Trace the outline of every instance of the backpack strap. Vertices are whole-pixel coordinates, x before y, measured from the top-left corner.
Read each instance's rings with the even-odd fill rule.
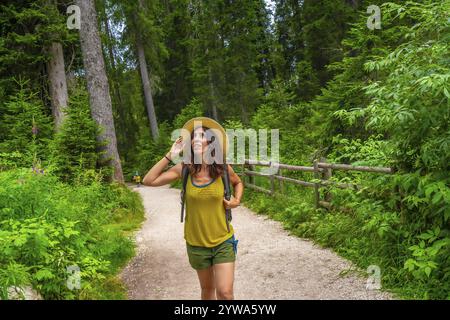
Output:
[[[181,223],[183,223],[184,214],[185,196],[187,182],[189,173],[189,169],[188,166],[183,163],[182,166],[182,189],[180,194],[181,198]]]
[[[224,164],[223,165],[223,170],[222,179],[224,186],[224,195],[226,200],[230,200],[231,198],[230,180],[229,175],[228,169],[228,165],[226,163]],[[228,232],[230,232],[229,222],[233,219],[232,218],[231,209],[226,209],[225,212],[226,212],[225,216],[227,227]]]

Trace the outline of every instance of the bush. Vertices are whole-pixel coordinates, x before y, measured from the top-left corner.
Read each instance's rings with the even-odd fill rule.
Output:
[[[28,81],[20,80],[16,80],[19,90],[13,95],[8,98],[7,102],[2,105],[0,116],[1,129],[0,132],[0,170],[4,170],[16,167],[38,165],[39,161],[47,157],[46,152],[49,142],[52,137],[52,118],[45,114],[42,102],[27,87]]]
[[[389,166],[395,169],[394,175],[381,175],[359,172],[345,172],[333,171],[333,179],[345,183],[352,182],[359,186],[358,190],[343,190],[331,188],[334,210],[328,211],[308,207],[312,201],[303,199],[304,191],[289,192],[292,198],[282,202],[257,196],[247,196],[250,206],[261,212],[276,213],[291,231],[300,236],[312,238],[319,243],[332,248],[364,269],[373,264],[381,267],[383,287],[396,292],[405,298],[434,299],[450,299],[450,175],[449,85],[448,42],[450,31],[447,20],[448,2],[427,0],[383,4],[383,31],[367,31],[365,15],[353,27],[344,43],[349,52],[343,60],[330,67],[339,73],[302,113],[302,105],[290,116],[287,96],[275,87],[273,94],[278,97],[274,102],[269,99],[257,112],[253,120],[255,126],[281,127],[297,133],[297,137],[281,132],[280,154],[287,155],[298,161],[308,159],[303,155],[326,155],[329,162],[376,166]],[[311,133],[304,129],[312,125]]]
[[[143,209],[139,196],[123,186],[116,184],[105,185],[94,179],[90,184],[69,185],[59,182],[56,176],[49,174],[35,174],[24,168],[0,173],[0,271],[0,294],[6,299],[7,287],[31,284],[46,299],[99,299],[107,297],[123,298],[123,289],[116,284],[112,286],[117,294],[105,291],[103,286],[112,284],[115,275],[128,259],[134,255],[134,245],[130,237],[130,232],[138,227],[143,219]],[[75,290],[70,284],[76,275],[72,272],[79,270],[80,288]]]
[[[61,178],[65,182],[73,181],[76,175],[88,170],[95,170],[97,167],[97,162],[100,157],[100,153],[96,151],[101,145],[95,140],[100,130],[94,121],[91,117],[87,93],[84,88],[75,87],[71,95],[69,105],[65,110],[66,116],[59,130],[56,134],[50,146],[50,156],[49,165],[52,171]]]

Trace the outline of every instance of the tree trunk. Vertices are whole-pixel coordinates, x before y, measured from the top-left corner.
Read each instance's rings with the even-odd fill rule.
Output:
[[[126,125],[127,117],[126,117],[124,105],[119,86],[119,76],[116,67],[115,59],[115,55],[113,47],[109,41],[107,43],[107,47],[110,63],[112,79],[112,83],[114,92],[117,98],[117,110],[119,114],[120,120],[118,124],[119,131],[121,130],[123,134],[124,141],[128,141],[128,129]],[[107,13],[105,7],[104,14],[105,18],[104,21],[104,25],[106,34],[109,40],[113,38],[110,30],[109,25]],[[122,126],[119,125],[122,124]]]
[[[210,88],[210,94],[211,98],[210,99],[211,103],[211,107],[213,115],[213,118],[217,121],[219,121],[218,116],[218,112],[216,104],[216,96],[212,79],[211,69],[209,66],[208,71],[208,77]]]
[[[354,9],[357,9],[359,6],[358,0],[349,0],[349,1],[351,5]]]
[[[213,111],[213,116],[214,120],[219,121],[218,116],[217,108],[215,104],[214,103],[212,107]]]
[[[145,52],[143,44],[141,38],[137,35],[136,45],[140,70],[141,77],[145,100],[146,107],[153,139],[156,140],[159,135],[157,121],[154,106],[148,72],[146,59],[145,56]]]
[[[146,58],[145,57],[145,52],[143,43],[142,39],[138,33],[136,35],[136,47],[137,51],[141,77],[144,94],[145,102],[151,130],[152,136],[155,141],[158,138],[159,134],[156,115],[152,96],[152,92],[150,84]],[[142,0],[139,0],[139,10],[145,10],[144,5]]]
[[[47,64],[47,69],[49,81],[49,88],[51,100],[52,113],[55,123],[55,130],[58,132],[65,116],[64,110],[67,106],[68,102],[68,96],[67,85],[64,62],[63,49],[61,43],[54,42],[49,46],[48,51],[50,55],[50,59]]]
[[[104,58],[103,58],[100,38],[99,34],[94,0],[77,0],[76,3],[80,8],[81,12],[81,20],[80,39],[84,65],[86,76],[92,117],[100,127],[104,129],[98,136],[97,139],[100,143],[105,144],[100,151],[105,151],[102,155],[102,161],[111,166],[114,170],[112,179],[116,181],[123,182],[123,174],[120,159],[117,148],[117,143],[113,119],[111,97],[110,97],[108,80],[106,75]]]

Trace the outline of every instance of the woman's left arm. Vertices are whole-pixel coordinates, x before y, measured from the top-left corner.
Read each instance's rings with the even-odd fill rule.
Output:
[[[244,189],[244,185],[240,178],[234,171],[230,164],[229,166],[228,164],[228,169],[230,180],[230,182],[233,187],[234,191],[234,197],[233,195],[229,201],[228,202],[225,198],[224,200],[224,204],[226,208],[231,208],[231,209],[235,208],[240,205]]]

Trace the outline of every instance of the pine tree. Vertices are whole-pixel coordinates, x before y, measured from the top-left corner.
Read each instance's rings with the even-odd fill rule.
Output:
[[[287,85],[297,96],[297,101],[309,101],[316,95],[320,93],[320,89],[332,78],[334,74],[326,67],[341,60],[343,56],[341,42],[344,38],[351,24],[358,16],[358,5],[355,1],[333,0],[280,0],[276,2],[275,23],[275,33],[277,41],[273,54],[273,59],[277,77],[285,81]]]
[[[0,153],[11,153],[15,152],[21,156],[17,161],[16,166],[31,167],[46,160],[48,156],[47,149],[49,142],[52,137],[52,118],[45,114],[44,107],[36,93],[32,93],[29,88],[30,80],[17,79],[15,84],[20,88],[14,95],[9,97],[7,102],[3,105],[0,124],[1,128],[0,133]]]
[[[193,65],[194,92],[207,108],[207,114],[211,117],[214,113],[214,105],[218,110],[220,117],[235,117],[241,119],[245,123],[249,123],[249,117],[259,103],[262,94],[258,77],[263,74],[261,64],[268,60],[263,57],[267,50],[263,47],[267,43],[260,43],[261,35],[268,31],[265,23],[260,22],[267,18],[264,1],[242,1],[238,2],[230,1],[212,1],[204,2],[196,0],[193,4],[193,32],[194,36]]]
[[[160,85],[159,81],[161,77],[162,72],[161,68],[162,62],[167,56],[167,52],[162,39],[162,32],[161,28],[162,24],[162,10],[158,1],[152,0],[141,0],[137,1],[126,1],[117,3],[123,13],[126,24],[126,28],[123,34],[123,41],[127,44],[133,60],[137,64],[141,78],[141,82],[145,105],[150,128],[153,139],[156,140],[159,135],[156,108],[154,104],[154,95],[159,91]]]
[[[97,163],[101,156],[97,151],[99,148],[96,137],[100,134],[100,130],[90,115],[89,98],[85,89],[78,85],[75,85],[71,92],[71,98],[68,106],[65,110],[66,114],[59,131],[55,135],[50,147],[51,152],[50,163],[53,168],[53,172],[66,182],[72,182],[77,174],[87,170],[93,170],[97,169]]]
[[[189,103],[193,93],[192,70],[191,71],[192,59],[192,29],[190,7],[190,0],[174,0],[172,1],[163,1],[164,12],[163,13],[162,28],[164,31],[164,44],[167,49],[168,57],[163,62],[161,80],[160,84],[161,90],[155,96],[155,101],[160,118],[172,121],[181,110],[184,107]]]

